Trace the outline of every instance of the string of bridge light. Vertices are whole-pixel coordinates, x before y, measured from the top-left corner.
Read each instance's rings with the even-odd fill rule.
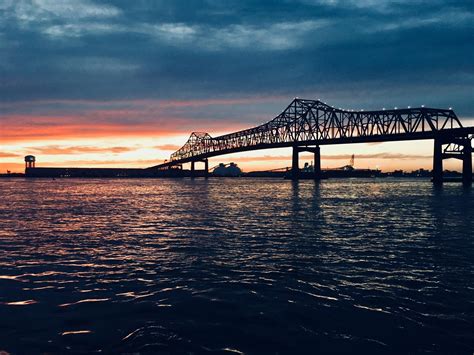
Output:
[[[364,112],[364,109],[360,109],[359,111],[353,109],[349,109],[347,110],[343,108],[339,107],[338,110],[352,112]],[[335,109],[335,107],[327,104],[327,103],[322,101],[318,98],[315,100],[321,102],[324,104],[334,109]],[[448,109],[453,111],[453,107],[449,107]],[[398,110],[398,106],[397,108],[395,105],[394,110]],[[425,105],[421,105],[421,108],[425,108]],[[407,106],[407,109],[411,109],[411,106]],[[381,109],[384,111],[387,109],[384,107]],[[299,97],[295,97],[294,99],[299,99]],[[286,111],[284,110],[281,112],[283,113]]]

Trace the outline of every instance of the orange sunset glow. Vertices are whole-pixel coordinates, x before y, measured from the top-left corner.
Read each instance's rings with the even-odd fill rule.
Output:
[[[12,104],[3,106],[11,110],[21,108],[22,114],[7,114],[2,116],[0,166],[1,171],[22,172],[24,168],[23,156],[30,154],[37,156],[37,166],[64,167],[106,167],[143,168],[161,163],[184,144],[192,131],[205,131],[214,136],[258,125],[273,118],[278,110],[286,104],[283,97],[265,97],[260,98],[166,101],[139,100],[127,101],[88,101],[84,100],[44,101]],[[416,141],[400,143],[355,144],[342,146],[322,146],[322,168],[332,168],[345,165],[354,153],[356,162],[355,166],[361,168],[378,168],[384,171],[391,171],[396,169],[413,170],[421,168],[431,169],[432,146],[431,142]],[[221,162],[236,162],[245,171],[266,170],[290,166],[291,150],[283,148],[240,153],[213,158],[209,162],[213,166]],[[445,168],[459,170],[461,165],[455,161],[447,161]],[[300,162],[311,162],[311,155],[301,154]],[[26,112],[38,110],[38,114]],[[211,118],[205,116],[206,111]]]

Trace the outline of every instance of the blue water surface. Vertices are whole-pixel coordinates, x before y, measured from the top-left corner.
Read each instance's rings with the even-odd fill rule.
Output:
[[[0,349],[14,354],[49,353],[279,353],[417,353],[472,354],[474,350],[474,191],[453,183],[436,190],[429,181],[412,179],[356,179],[294,182],[276,179],[210,179],[97,180],[93,179],[0,179]]]

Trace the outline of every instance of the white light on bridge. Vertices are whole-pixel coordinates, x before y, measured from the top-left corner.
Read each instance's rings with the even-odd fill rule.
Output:
[[[422,105],[420,106],[423,108],[426,106]]]
[[[452,107],[449,107],[449,110],[452,110]]]
[[[397,110],[397,107],[394,107],[395,110]]]
[[[406,107],[409,109],[412,107],[410,106]]]

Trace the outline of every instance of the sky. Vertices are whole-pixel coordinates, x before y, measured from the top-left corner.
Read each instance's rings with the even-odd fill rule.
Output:
[[[183,0],[127,0],[107,1],[85,0],[0,0],[0,172],[24,170],[23,155],[32,154],[37,157],[37,166],[146,167],[160,163],[183,144],[192,131],[208,132],[213,136],[258,125],[277,116],[294,97],[323,100],[336,107],[367,110],[385,107],[428,106],[440,108],[452,107],[465,126],[474,125],[474,2],[470,0],[443,1],[439,0],[284,0],[280,1],[250,0],[203,1]],[[360,168],[403,169],[431,168],[432,141],[324,146],[322,150],[322,167],[344,166],[355,153],[355,166]],[[213,158],[210,165],[235,161],[246,171],[290,166],[291,152],[285,148],[242,153]],[[449,161],[446,168],[460,169],[461,163]],[[301,162],[311,160],[311,156],[303,154]]]

